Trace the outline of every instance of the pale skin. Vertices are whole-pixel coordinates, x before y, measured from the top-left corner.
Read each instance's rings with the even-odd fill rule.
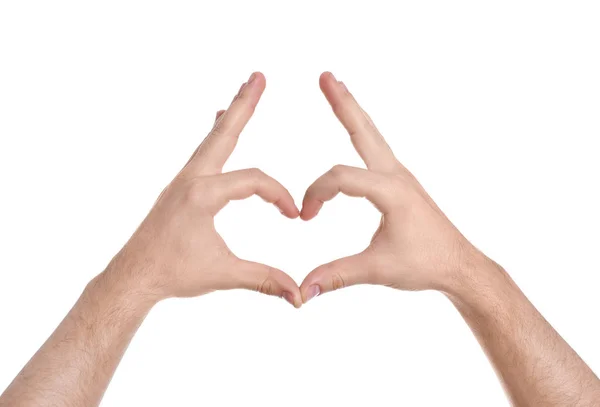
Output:
[[[323,203],[332,199],[340,192],[347,195],[368,198],[382,213],[381,223],[370,244],[363,252],[316,268],[302,281],[301,290],[304,302],[320,294],[354,284],[379,284],[402,290],[437,290],[446,295],[458,310],[472,330],[495,369],[513,406],[600,406],[600,382],[594,373],[533,306],[504,270],[473,246],[456,228],[433,201],[416,179],[394,156],[392,151],[369,117],[359,105],[343,83],[339,82],[329,72],[321,75],[320,86],[337,117],[347,130],[354,146],[368,169],[336,166],[318,179],[307,189],[300,217],[306,221],[316,216]]]
[[[306,192],[300,213],[284,186],[258,170],[245,170],[222,174],[223,165],[233,150],[239,135],[252,114],[265,87],[265,78],[257,72],[242,87],[229,108],[218,113],[214,128],[173,181],[164,191],[147,217],[129,241],[104,271],[89,283],[79,300],[58,328],[18,375],[0,398],[0,406],[97,406],[119,362],[135,332],[154,305],[164,298],[198,296],[217,290],[244,288],[281,297],[297,307],[321,294],[355,284],[378,284],[402,290],[437,290],[448,297],[471,328],[494,367],[513,406],[592,406],[600,404],[600,381],[576,353],[543,318],[502,268],[479,251],[456,229],[410,172],[399,162],[371,120],[344,85],[327,72],[321,76],[320,85],[336,116],[348,131],[352,142],[367,168],[336,166],[315,181]],[[214,228],[213,218],[230,200],[243,199],[255,194],[272,203],[287,217],[309,220],[317,215],[322,205],[340,193],[367,198],[382,212],[381,222],[369,246],[361,253],[320,266],[308,274],[300,287],[284,272],[268,266],[239,259],[227,247]]]
[[[235,147],[239,135],[251,116],[265,88],[265,77],[257,72],[243,85],[227,110],[218,112],[214,127],[181,171],[165,189],[148,215],[125,246],[113,259],[105,270],[88,284],[79,300],[56,330],[15,379],[0,398],[0,406],[91,406],[98,405],[121,358],[135,333],[147,314],[156,303],[166,298],[199,296],[216,290],[248,289],[283,298],[298,308],[302,303],[299,288],[292,278],[283,272],[268,266],[239,259],[228,248],[215,229],[213,219],[217,212],[231,200],[244,199],[255,194],[274,205],[288,218],[297,218],[299,211],[288,191],[279,183],[256,168],[222,174],[222,167]]]

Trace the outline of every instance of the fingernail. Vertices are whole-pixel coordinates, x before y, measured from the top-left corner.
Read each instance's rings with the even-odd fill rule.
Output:
[[[339,83],[343,90],[347,93],[349,92],[348,89],[344,83],[340,81]]]
[[[252,83],[255,79],[256,78],[256,74],[254,73],[253,72],[249,78],[248,83],[248,84]]]
[[[288,292],[283,292],[282,297],[289,303],[293,306],[294,306],[294,298],[292,294]]]
[[[320,287],[317,285],[310,285],[307,291],[307,298],[306,302],[310,301],[312,299],[320,294]]]

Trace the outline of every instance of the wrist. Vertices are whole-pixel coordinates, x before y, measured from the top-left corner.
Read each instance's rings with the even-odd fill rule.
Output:
[[[133,279],[126,277],[129,274],[110,266],[107,269],[92,279],[85,288],[84,293],[87,297],[100,302],[109,303],[119,307],[126,308],[135,313],[147,313],[161,298],[143,285]]]
[[[483,297],[492,297],[502,292],[506,292],[514,286],[514,283],[506,271],[498,264],[486,256],[476,248],[470,247],[463,255],[459,267],[447,280],[440,290],[454,302],[469,303],[476,303]]]

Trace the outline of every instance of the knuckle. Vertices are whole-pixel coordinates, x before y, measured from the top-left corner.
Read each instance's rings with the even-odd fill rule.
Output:
[[[184,196],[184,203],[195,206],[199,206],[206,200],[207,196],[208,188],[206,188],[205,182],[195,180],[189,183],[185,189]]]
[[[400,192],[400,189],[396,186],[392,184],[385,187],[381,188],[380,193],[381,199],[386,202],[388,206],[393,207],[402,207],[404,202],[406,199],[406,195]]]
[[[406,189],[406,180],[401,177],[395,176],[393,177],[392,177],[388,183],[388,187],[384,189],[386,190],[386,192],[390,195],[396,195],[398,192],[403,191]]]
[[[378,178],[373,182],[372,187],[373,195],[377,197],[377,198],[386,202],[394,199],[400,195],[400,191],[402,187],[399,181],[394,177],[383,176]]]
[[[257,179],[263,177],[264,175],[263,171],[255,167],[247,169],[247,174],[251,177]]]
[[[257,183],[258,183],[265,178],[266,178],[266,176],[264,172],[257,168],[250,168],[246,170],[246,172],[251,181],[252,182],[256,184]]]
[[[419,194],[412,181],[404,175],[396,175],[392,176],[386,187],[382,189],[382,193],[390,202],[394,202],[394,206],[398,208],[407,208],[411,206],[419,196]]]
[[[342,177],[347,171],[347,167],[345,165],[337,164],[331,168],[330,173],[333,177],[338,178]]]
[[[257,292],[268,295],[274,295],[275,293],[275,286],[271,278],[267,276],[267,278],[257,285],[256,290]]]
[[[385,190],[391,195],[395,195],[400,191],[404,190],[406,188],[406,184],[403,179],[398,178],[394,178],[388,185],[390,186]]]
[[[331,282],[332,290],[337,290],[346,287],[346,283],[342,275],[338,272],[333,272],[331,275]]]

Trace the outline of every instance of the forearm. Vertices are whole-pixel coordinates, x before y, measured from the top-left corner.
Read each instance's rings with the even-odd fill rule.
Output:
[[[472,330],[494,367],[514,405],[519,406],[592,406],[600,402],[600,383],[595,375],[576,353],[560,336],[534,307],[504,270],[488,259],[484,259],[477,264],[464,270],[464,277],[448,290],[447,294]]]
[[[122,287],[103,273],[90,282],[73,308],[51,336],[18,375],[0,398],[0,406],[89,406],[98,405],[121,358],[132,338],[153,304],[152,300]]]

